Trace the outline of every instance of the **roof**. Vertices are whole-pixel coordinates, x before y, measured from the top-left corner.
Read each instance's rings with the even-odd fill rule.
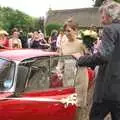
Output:
[[[17,50],[6,50],[0,51],[0,58],[2,58],[13,61],[22,61],[26,59],[37,57],[44,56],[48,56],[59,55],[57,53],[53,52],[46,52],[39,49],[21,49]]]
[[[93,7],[95,8],[84,8],[74,9],[58,10],[50,10],[48,11],[48,15],[46,20],[46,24],[64,24],[67,19],[71,17],[74,19],[77,24],[79,24],[79,26],[86,27],[91,26],[89,25],[93,24],[98,27],[101,27],[100,20],[99,21],[100,15],[99,17],[98,7]]]

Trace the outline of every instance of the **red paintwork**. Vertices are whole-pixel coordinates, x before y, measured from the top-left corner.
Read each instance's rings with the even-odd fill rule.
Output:
[[[25,59],[28,59],[33,57],[46,56],[58,55],[58,53],[52,52],[46,52],[39,49],[16,49],[12,50],[4,50],[0,51],[0,58],[3,58],[14,61],[17,60],[17,61],[21,61]]]
[[[41,102],[27,101],[9,100],[2,100],[4,101],[0,101],[0,118],[4,119],[5,120],[75,120],[75,115],[76,107],[71,105],[69,105],[66,109],[63,104],[55,102],[56,103],[45,102]],[[61,99],[66,97],[72,93],[74,93],[75,89],[73,88],[66,88],[68,89],[55,90],[47,91],[39,92],[41,91],[36,91],[28,93],[23,94],[21,97],[44,97],[48,98]]]
[[[95,71],[90,68],[88,68],[88,72],[89,84],[88,89],[92,87],[93,87],[95,74]]]
[[[54,90],[56,89],[45,91],[39,92],[41,91],[36,91],[28,93],[24,93],[24,96],[29,97],[34,96],[32,97],[43,96],[41,97],[46,96],[52,96],[52,98],[55,96],[57,96],[69,94],[75,93],[75,88],[65,88],[67,89],[63,88],[64,89],[58,89]]]

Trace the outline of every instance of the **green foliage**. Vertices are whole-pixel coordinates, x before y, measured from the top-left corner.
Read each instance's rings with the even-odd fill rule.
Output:
[[[39,30],[40,29],[44,34],[44,17],[41,17],[35,20],[35,29],[33,30]]]
[[[98,7],[102,5],[100,4],[102,4],[104,0],[95,0],[95,5],[93,6]],[[120,0],[112,0],[115,1],[120,3]]]
[[[46,35],[49,36],[50,36],[52,31],[54,30],[58,30],[57,31],[62,27],[64,26],[60,24],[48,24],[48,26],[47,24],[45,28],[46,32]]]
[[[113,0],[115,1],[120,3],[120,0]]]
[[[34,18],[18,10],[13,10],[12,8],[6,7],[0,7],[0,28],[3,29],[8,30],[6,31],[10,32],[12,28],[16,27],[21,30],[21,29],[26,32],[34,31],[35,29],[40,30],[38,29],[43,28],[43,22],[41,25],[41,18]],[[44,20],[45,19],[42,19],[42,23]]]

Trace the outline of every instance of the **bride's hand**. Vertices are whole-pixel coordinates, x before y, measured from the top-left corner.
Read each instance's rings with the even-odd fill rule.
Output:
[[[74,59],[79,60],[80,56],[81,58],[81,53],[74,53],[73,55],[72,53],[73,58],[76,58]]]

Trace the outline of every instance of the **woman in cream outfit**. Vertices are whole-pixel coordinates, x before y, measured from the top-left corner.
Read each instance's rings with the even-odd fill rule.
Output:
[[[64,35],[62,40],[61,41],[60,55],[72,55],[73,53],[77,53],[79,52],[82,56],[86,52],[86,48],[85,47],[80,40],[77,39],[77,28],[76,24],[74,24],[72,20],[69,20],[64,26],[65,35]],[[87,101],[87,97],[88,83],[88,75],[87,68],[85,67],[80,67],[77,72],[76,81],[75,80],[75,85],[77,96],[77,106],[81,108],[84,108],[86,105]],[[70,82],[68,81],[64,81],[64,80],[68,80],[66,79],[63,80],[64,85],[65,86]],[[73,64],[75,62],[74,60]],[[74,68],[74,65],[73,66]]]

